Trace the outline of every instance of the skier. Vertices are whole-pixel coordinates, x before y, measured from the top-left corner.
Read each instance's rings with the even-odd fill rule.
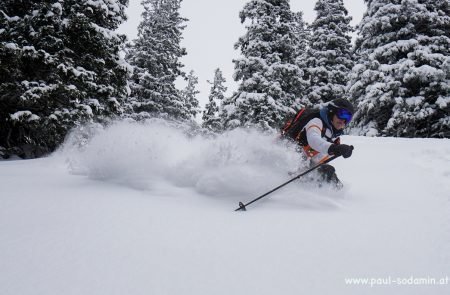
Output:
[[[311,165],[316,165],[321,163],[333,156],[342,156],[346,159],[352,155],[353,146],[340,143],[340,136],[346,126],[351,120],[354,113],[354,107],[347,99],[335,99],[319,110],[311,110],[301,109],[294,119],[286,124],[282,131],[282,136],[292,139],[298,143],[302,150],[303,155],[305,159],[309,159]],[[338,189],[342,188],[342,184],[339,180],[335,172],[335,168],[328,164],[324,164],[317,169],[320,176],[320,181],[334,184]]]

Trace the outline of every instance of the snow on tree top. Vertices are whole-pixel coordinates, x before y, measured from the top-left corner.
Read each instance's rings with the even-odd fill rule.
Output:
[[[29,111],[19,111],[15,113],[10,115],[10,118],[13,120],[17,121],[24,120],[24,119],[27,121],[35,121],[40,119],[40,117],[36,115]]]

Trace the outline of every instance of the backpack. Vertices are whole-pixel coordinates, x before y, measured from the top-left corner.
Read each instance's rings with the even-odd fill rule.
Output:
[[[281,130],[281,137],[291,139],[297,141],[300,145],[304,146],[308,146],[306,135],[306,130],[302,130],[310,120],[314,118],[320,118],[320,111],[318,110],[302,108],[297,113],[294,117],[287,121]],[[323,128],[321,136],[324,137],[327,128]]]

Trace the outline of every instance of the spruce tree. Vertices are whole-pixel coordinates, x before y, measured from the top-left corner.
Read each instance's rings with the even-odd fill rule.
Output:
[[[226,81],[220,69],[218,68],[215,70],[213,82],[207,81],[211,86],[209,97],[209,102],[206,104],[202,119],[202,127],[214,132],[222,131],[221,119],[219,117],[219,107],[220,103],[224,100],[224,93],[226,92],[227,88],[223,85]]]
[[[299,69],[300,77],[302,77],[302,85],[295,94],[294,102],[292,106],[295,112],[304,107],[312,105],[307,95],[310,83],[307,74],[307,53],[311,36],[310,30],[303,18],[303,12],[299,11],[293,13],[294,20],[292,28],[294,32],[295,39],[294,46],[295,51],[294,56],[296,56],[295,63]]]
[[[290,9],[289,0],[250,0],[240,13],[241,22],[246,24],[247,33],[239,39],[234,48],[239,49],[243,57],[234,61],[235,67],[234,79],[240,83],[238,90],[231,98],[228,109],[224,124],[226,128],[232,128],[237,126],[256,125],[265,129],[278,127],[286,116],[295,112],[293,106],[297,97],[302,94],[305,87],[305,82],[302,78],[303,72],[297,64],[299,37],[296,33],[299,27],[298,18]]]
[[[170,117],[176,119],[189,119],[191,115],[186,107],[182,92],[175,87],[175,81],[180,75],[184,78],[185,74],[182,70],[183,65],[180,61],[181,56],[186,55],[186,50],[180,46],[184,24],[188,20],[181,17],[179,12],[181,0],[143,0],[144,11],[142,15],[142,20],[138,28],[138,36],[132,45],[126,58],[135,69],[130,83],[131,91],[130,101],[132,116],[136,118],[146,118],[153,116]]]
[[[351,19],[344,5],[343,0],[318,0],[314,8],[317,14],[316,18],[310,27],[311,32],[310,45],[307,52],[306,65],[307,63],[307,77],[311,83],[306,93],[311,105],[316,106],[334,99],[344,97],[349,74],[353,66],[351,42],[351,38],[349,35],[353,30],[350,24]]]
[[[241,110],[237,111],[237,97],[239,94],[235,92],[230,96],[224,97],[220,105],[219,110],[219,116],[221,128],[223,130],[233,129],[242,125],[241,120],[239,116],[242,112]],[[242,104],[240,107],[242,108]]]
[[[197,114],[200,112],[199,103],[198,99],[195,97],[201,92],[196,89],[196,88],[198,84],[198,79],[199,78],[194,75],[194,71],[191,70],[187,76],[187,81],[188,83],[186,87],[183,91],[182,94],[184,98],[184,101],[185,107],[187,111],[190,115],[192,120],[195,120]]]
[[[414,0],[368,0],[368,9],[359,27],[359,37],[356,42],[356,52],[360,59],[353,71],[350,84],[350,94],[359,109],[355,116],[353,127],[354,132],[365,135],[399,136],[406,137],[450,137],[450,34],[450,10],[448,1]]]
[[[73,127],[85,121],[95,120],[102,121],[121,112],[121,103],[126,94],[126,85],[127,67],[120,58],[119,51],[126,37],[113,33],[125,18],[125,10],[128,0],[88,1],[59,1],[55,0],[35,1],[16,1],[8,0],[2,2],[0,10],[0,145],[7,149],[6,155],[16,154],[23,157],[34,157],[53,151],[63,140],[68,131]]]

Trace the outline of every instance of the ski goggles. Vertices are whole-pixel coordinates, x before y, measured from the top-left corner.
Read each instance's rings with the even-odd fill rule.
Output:
[[[339,109],[336,111],[336,115],[339,119],[344,120],[348,123],[351,121],[352,117],[352,113],[346,109]]]

